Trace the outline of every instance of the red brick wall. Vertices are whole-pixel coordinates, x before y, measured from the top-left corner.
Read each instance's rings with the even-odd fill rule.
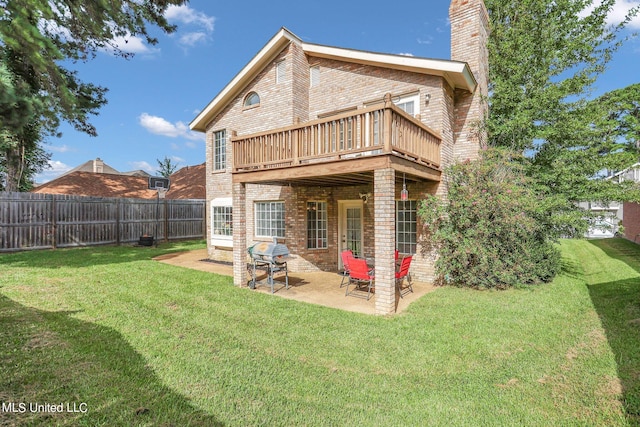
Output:
[[[467,62],[476,79],[478,86],[474,94],[470,94],[465,91],[457,90],[455,94],[454,147],[454,157],[460,160],[477,158],[479,147],[486,142],[486,133],[483,129],[482,122],[488,111],[487,103],[482,99],[488,95],[488,56],[487,45],[489,33],[488,15],[483,0],[453,0],[450,5],[451,41],[451,59]]]
[[[623,215],[622,224],[624,228],[624,237],[629,240],[633,241],[637,243],[640,242],[640,204],[636,203],[625,202],[623,205]]]

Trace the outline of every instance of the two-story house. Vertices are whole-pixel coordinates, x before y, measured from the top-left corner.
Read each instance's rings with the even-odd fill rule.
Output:
[[[307,43],[283,27],[191,122],[191,129],[206,132],[207,198],[209,208],[208,249],[210,258],[233,260],[235,285],[244,286],[247,282],[247,248],[261,240],[281,239],[292,253],[289,271],[338,271],[341,267],[340,251],[348,248],[375,262],[375,312],[382,314],[394,312],[396,301],[394,250],[415,255],[411,270],[414,280],[431,281],[434,261],[421,250],[421,221],[417,214],[419,202],[427,193],[447,197],[445,167],[458,159],[475,158],[484,138],[480,124],[486,113],[488,15],[482,0],[453,0],[450,6],[451,40],[451,60],[432,59],[364,51]]]

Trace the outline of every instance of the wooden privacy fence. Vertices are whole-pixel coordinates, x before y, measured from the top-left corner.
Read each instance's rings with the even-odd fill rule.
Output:
[[[87,197],[46,194],[0,192],[0,252],[108,244],[137,243],[142,235],[154,236],[158,240],[168,240],[198,238],[205,238],[205,200],[132,199]]]

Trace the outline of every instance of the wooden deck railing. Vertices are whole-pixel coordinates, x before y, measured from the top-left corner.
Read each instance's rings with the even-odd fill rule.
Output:
[[[440,168],[440,145],[441,139],[438,134],[394,105],[389,99],[385,103],[297,125],[245,136],[232,136],[233,156],[233,172],[241,172],[292,166],[381,154],[395,154],[424,165],[436,168]]]

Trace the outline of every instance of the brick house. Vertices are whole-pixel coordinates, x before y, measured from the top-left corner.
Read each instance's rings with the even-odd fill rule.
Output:
[[[86,163],[77,168],[31,190],[32,193],[49,194],[61,194],[81,196],[155,199],[159,196],[157,191],[149,189],[149,174],[142,171],[137,171],[121,173],[97,159]],[[206,199],[205,183],[206,167],[203,163],[198,165],[183,167],[170,176],[171,188],[165,195],[165,199]],[[93,171],[90,165],[97,165],[98,167],[93,166]]]
[[[482,0],[453,0],[450,6],[452,60],[441,60],[361,51],[307,43],[283,27],[191,122],[191,129],[206,133],[207,151],[208,252],[212,259],[233,260],[235,285],[247,285],[246,248],[259,241],[280,238],[292,252],[289,271],[338,271],[341,267],[340,252],[346,248],[375,261],[376,281],[375,304],[379,315],[395,312],[394,250],[415,255],[411,270],[415,280],[426,281],[433,279],[433,259],[420,252],[420,220],[415,213],[419,202],[427,193],[447,197],[443,169],[457,159],[475,158],[484,137],[478,125],[488,110],[482,98],[487,94],[487,59],[488,15]]]

